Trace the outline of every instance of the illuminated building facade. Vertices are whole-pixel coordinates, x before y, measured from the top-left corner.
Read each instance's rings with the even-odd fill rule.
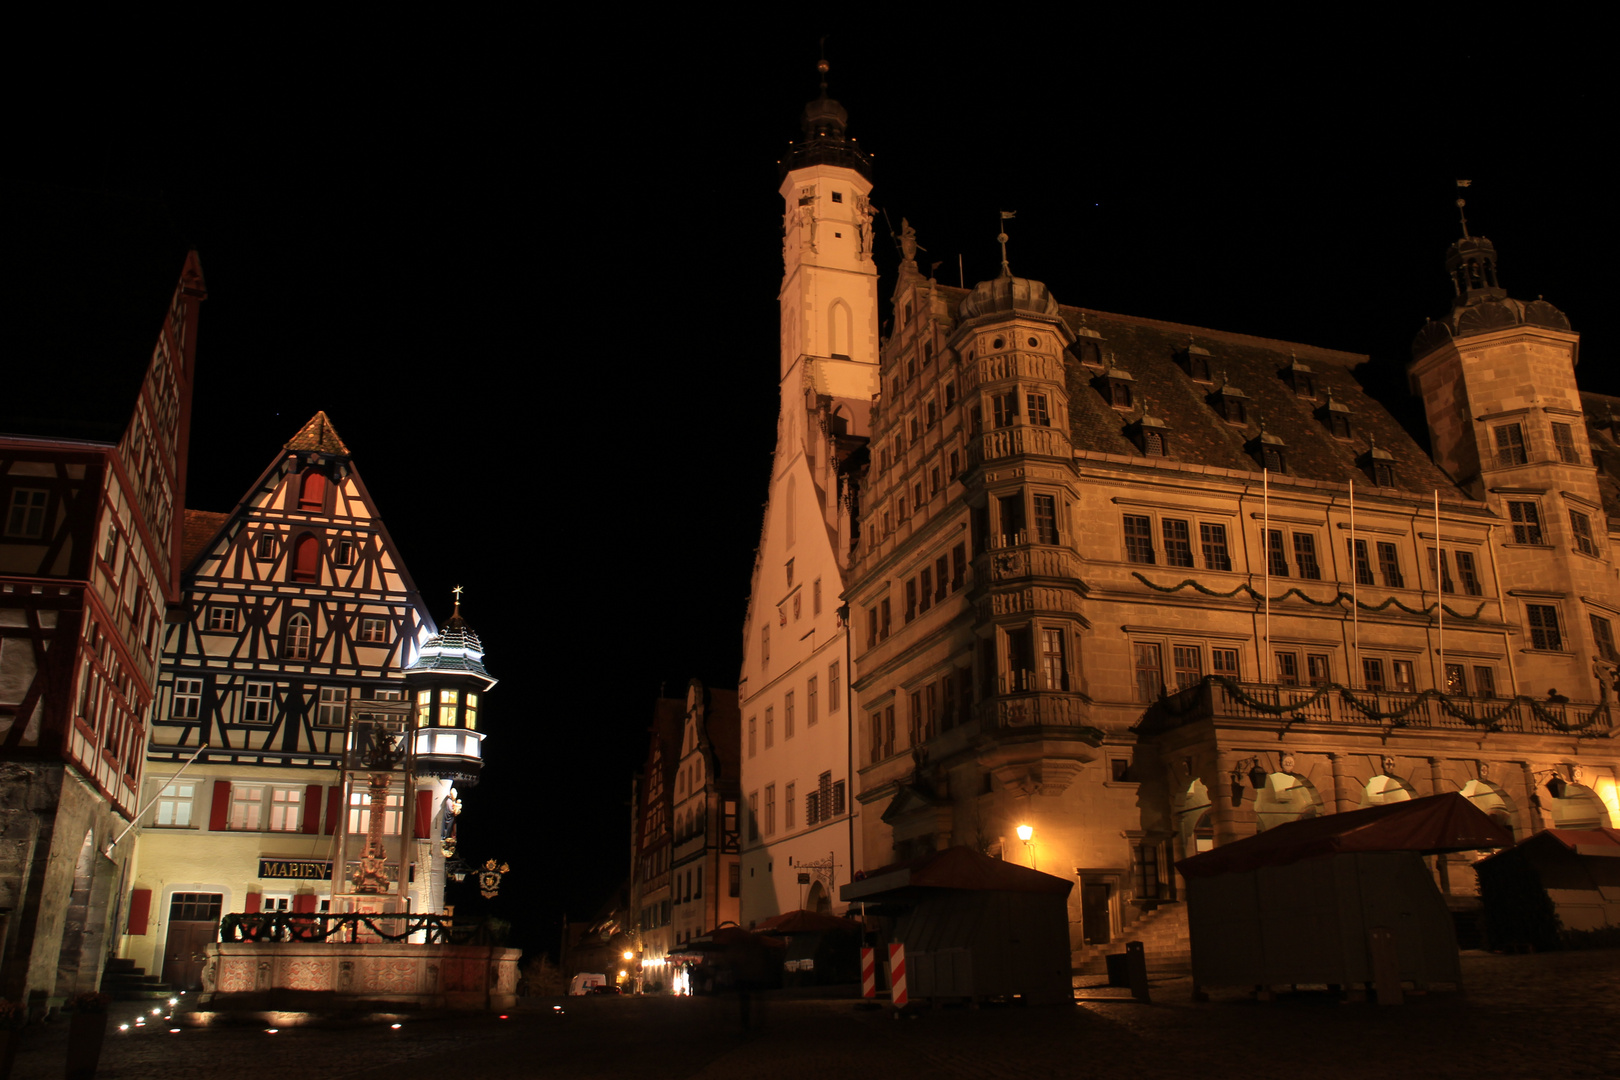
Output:
[[[346,726],[352,713],[408,705],[417,725],[416,790],[388,794],[384,834],[395,839],[408,827],[414,843],[411,907],[417,911],[442,909],[444,816],[451,784],[475,782],[480,758],[479,697],[493,682],[482,667],[482,646],[457,613],[439,633],[344,443],[324,413],[317,413],[291,438],[230,513],[186,512],[186,554],[181,601],[167,624],[153,719],[145,795],[153,804],[143,822],[123,956],[183,987],[201,975],[196,940],[207,939],[222,912],[325,911],[331,899],[334,838],[345,813],[350,834],[366,834],[370,795],[354,789],[346,801],[338,780]]]
[[[801,907],[843,910],[836,893],[860,859],[853,813],[850,664],[842,597],[858,518],[852,475],[864,459],[871,401],[878,388],[877,273],[873,258],[870,162],[845,130],[847,115],[824,93],[804,109],[804,137],[782,161],[784,275],[780,293],[780,413],[768,498],[744,625],[744,658],[740,677],[742,830],[741,904],[744,923]]]
[[[0,996],[15,1001],[54,999],[98,987],[103,960],[116,936],[134,843],[123,837],[139,806],[150,705],[155,697],[164,609],[178,597],[181,533],[178,509],[183,504],[199,309],[206,292],[197,255],[142,242],[115,256],[116,240],[130,238],[113,225],[88,242],[105,248],[76,248],[73,228],[54,225],[41,244],[43,261],[28,261],[28,245],[10,234],[12,256],[29,267],[30,284],[74,292],[83,322],[58,323],[28,296],[15,298],[39,326],[18,328],[0,391],[0,817],[4,822],[0,856]],[[87,369],[103,372],[95,387],[74,384]],[[100,216],[71,219],[102,227]]]
[[[1491,243],[1465,234],[1447,255],[1455,304],[1419,334],[1407,374],[1427,413],[1432,457],[1355,377],[1364,355],[1063,305],[1041,281],[1003,273],[970,289],[946,287],[920,273],[907,226],[888,336],[873,370],[861,334],[844,347],[836,298],[875,285],[859,219],[870,185],[843,143],[843,111],[824,99],[806,110],[807,140],[787,159],[782,404],[776,462],[747,625],[743,711],[744,921],[792,906],[792,865],[830,847],[804,843],[806,776],[823,775],[834,754],[802,740],[804,691],[828,638],[794,606],[813,574],[842,581],[855,679],[849,684],[858,833],[850,850],[862,870],[963,843],[1073,879],[1070,939],[1078,954],[1180,917],[1176,858],[1294,819],[1445,791],[1461,791],[1523,836],[1547,826],[1620,825],[1611,706],[1620,600],[1613,549],[1620,505],[1614,402],[1576,389],[1577,334],[1551,304],[1515,302],[1499,287]],[[871,387],[872,401],[841,422],[818,358]],[[1459,909],[1474,885],[1461,855],[1435,867]],[[798,283],[839,259],[836,278],[805,293]],[[839,437],[870,436],[846,454]]]
[[[673,824],[675,784],[681,757],[680,748],[685,708],[681,699],[661,698],[655,702],[645,765],[636,782],[636,790],[629,911],[634,915],[638,944],[626,962],[642,963],[640,971],[627,974],[627,981],[640,977],[642,989],[664,988],[668,976],[667,963],[674,942],[672,924],[675,896],[672,883],[675,840]]]
[[[671,949],[676,952],[687,942],[725,922],[739,922],[741,887],[740,839],[741,825],[738,778],[740,722],[736,692],[709,688],[694,678],[688,688],[672,797]]]

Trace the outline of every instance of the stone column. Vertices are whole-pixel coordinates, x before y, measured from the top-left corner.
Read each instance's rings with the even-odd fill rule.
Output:
[[[1524,820],[1526,837],[1542,830],[1546,827],[1540,807],[1532,765],[1527,761],[1519,761],[1524,790]]]
[[[1330,757],[1334,790],[1334,813],[1342,813],[1356,808],[1359,802],[1353,798],[1348,788],[1348,781],[1344,772],[1344,755],[1331,752]]]
[[[1449,868],[1450,854],[1442,852],[1435,857],[1439,876],[1439,885],[1443,894],[1450,895],[1451,891]],[[1437,795],[1443,793],[1442,764],[1444,759],[1437,757],[1427,758],[1430,768],[1431,794]]]

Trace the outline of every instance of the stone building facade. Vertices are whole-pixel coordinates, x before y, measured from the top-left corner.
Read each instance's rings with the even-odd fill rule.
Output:
[[[1175,859],[1286,821],[1442,791],[1460,791],[1522,835],[1550,825],[1620,824],[1613,696],[1620,499],[1612,402],[1576,389],[1577,336],[1552,304],[1515,302],[1499,286],[1490,242],[1465,235],[1448,254],[1455,304],[1419,334],[1408,376],[1426,411],[1432,454],[1356,378],[1365,355],[1064,305],[1043,282],[1013,275],[1004,255],[1002,275],[966,290],[942,285],[919,272],[909,226],[872,398],[850,426],[870,440],[837,466],[848,518],[823,530],[851,555],[844,576],[852,667],[857,867],[866,870],[963,843],[1070,878],[1074,948],[1109,943],[1149,912],[1178,902]],[[777,764],[754,766],[757,711],[762,623],[778,631],[757,585],[751,615],[743,725],[745,794],[805,772],[810,755],[777,740]],[[786,183],[789,283],[804,221],[844,183],[849,201],[867,197],[864,173]],[[784,383],[782,431],[813,430],[814,375]],[[757,580],[790,566],[768,515]],[[1459,855],[1435,870],[1461,907],[1473,880]],[[751,894],[745,881],[744,918],[759,917],[782,898]],[[779,446],[812,460],[814,439],[782,436]],[[759,811],[768,858],[773,815],[768,798]],[[784,342],[800,325],[784,305]]]

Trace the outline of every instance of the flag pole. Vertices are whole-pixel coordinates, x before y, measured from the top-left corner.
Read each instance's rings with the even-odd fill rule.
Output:
[[[1269,554],[1270,533],[1269,524],[1269,469],[1263,467],[1263,510],[1262,557],[1265,568],[1263,601],[1264,605],[1264,642],[1261,657],[1261,670],[1265,682],[1271,682],[1270,633],[1270,580],[1271,572]]]
[[[1352,478],[1349,482],[1350,557],[1352,577],[1353,665],[1349,680],[1350,685],[1360,686],[1359,629],[1359,565],[1356,545],[1354,491],[1354,482]]]
[[[1436,607],[1438,623],[1439,683],[1445,693],[1449,693],[1450,689],[1446,676],[1444,641],[1444,622],[1443,585],[1445,573],[1444,553],[1441,541],[1438,491],[1436,487],[1434,494],[1434,517],[1436,540],[1436,580],[1437,602]]]

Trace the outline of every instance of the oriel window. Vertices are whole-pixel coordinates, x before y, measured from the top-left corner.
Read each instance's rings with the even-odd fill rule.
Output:
[[[1508,467],[1528,463],[1522,425],[1515,423],[1496,426],[1492,431],[1496,452],[1496,462],[1499,467]]]

